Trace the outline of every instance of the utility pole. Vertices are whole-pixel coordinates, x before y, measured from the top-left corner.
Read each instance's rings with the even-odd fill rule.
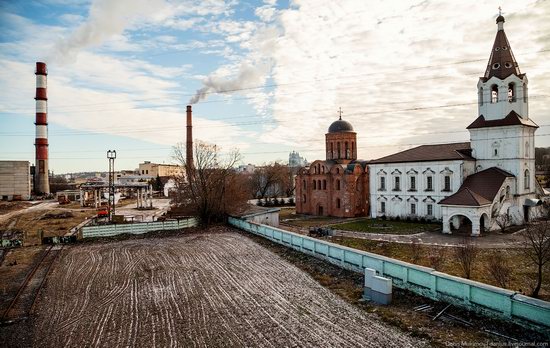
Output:
[[[108,203],[109,221],[112,222],[115,214],[115,188],[114,165],[114,161],[116,158],[116,150],[107,150],[107,157],[109,161],[109,198]]]

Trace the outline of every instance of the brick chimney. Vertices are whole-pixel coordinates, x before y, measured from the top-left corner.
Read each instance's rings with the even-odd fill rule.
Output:
[[[192,126],[192,107],[191,105],[187,105],[186,111],[187,117],[187,123],[186,130],[187,128],[186,150],[186,164],[187,168],[186,168],[189,172],[189,170],[194,168],[193,159],[193,149]]]

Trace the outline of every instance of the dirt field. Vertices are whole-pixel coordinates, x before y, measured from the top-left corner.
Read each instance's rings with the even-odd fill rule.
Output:
[[[383,346],[416,347],[426,344],[382,322],[372,314],[359,310],[317,283],[313,278],[275,254],[241,235],[219,227],[210,233],[158,238],[131,239],[122,241],[86,243],[64,249],[48,278],[46,285],[38,301],[32,327],[33,345],[44,347],[73,346],[183,346],[187,347],[228,346],[346,346],[379,347]]]

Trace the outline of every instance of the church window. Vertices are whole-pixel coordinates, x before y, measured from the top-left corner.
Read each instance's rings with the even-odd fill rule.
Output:
[[[411,176],[410,179],[410,191],[416,191],[416,178],[415,176]]]
[[[316,190],[316,180],[313,180],[313,189]]]
[[[306,180],[304,178],[303,183],[303,189],[306,190],[307,188],[306,184]]]
[[[306,203],[306,196],[304,193],[303,198],[303,203]]]
[[[483,88],[481,87],[480,86],[478,95],[479,105],[482,106],[484,101],[483,100]]]
[[[381,202],[380,205],[380,210],[382,214],[385,214],[386,212],[386,206],[385,202]]]
[[[433,178],[432,176],[428,176],[427,178],[427,182],[426,191],[433,191]]]
[[[497,157],[498,155],[498,149],[494,149],[494,156]]]
[[[516,101],[516,97],[515,84],[513,83],[509,83],[508,88],[508,101],[510,102],[514,102]]]
[[[433,214],[433,206],[432,204],[428,204],[427,207],[427,214],[428,216],[432,216]]]
[[[339,141],[337,144],[337,158],[340,158],[341,156],[341,145]]]
[[[336,207],[339,208],[341,207],[341,202],[340,198],[337,198],[336,201]]]
[[[336,190],[340,190],[340,180],[336,180]]]
[[[325,174],[323,173],[325,173],[325,168],[323,165],[321,168],[321,173]]]
[[[528,88],[526,83],[524,83],[523,86],[523,102],[525,102],[525,104],[528,100]]]
[[[450,175],[446,175],[444,178],[444,191],[451,191],[451,177]]]
[[[500,68],[500,63],[494,63],[492,66],[493,69],[495,70]]]
[[[326,180],[323,180],[323,190],[326,190],[326,182],[327,184]]]
[[[416,203],[411,203],[410,210],[411,215],[416,215]]]
[[[345,158],[348,159],[350,158],[350,151],[348,142],[346,140],[345,145]]]
[[[503,50],[507,50],[508,49],[507,46],[503,46],[502,49]]]
[[[508,62],[506,62],[505,65],[506,68],[512,68],[512,63]]]
[[[318,190],[321,190],[321,180],[318,180],[317,183]]]
[[[333,148],[333,144],[331,141],[330,146],[330,159],[334,158],[333,157],[334,150]]]
[[[498,101],[498,87],[497,85],[493,85],[491,88],[491,103],[497,103]]]
[[[385,177],[383,176],[381,177],[380,178],[380,189],[381,191],[385,191],[386,189],[386,184]]]
[[[530,179],[529,174],[530,174],[528,169],[526,169],[524,173],[524,187],[525,189],[529,189],[530,187]]]
[[[351,144],[351,148],[352,158],[355,158],[356,156],[355,142],[352,142]]]
[[[396,191],[400,191],[400,178],[401,177],[398,176],[394,177],[394,186],[393,190]]]
[[[499,51],[500,49],[501,48],[497,46],[496,48],[495,46],[495,51]]]
[[[336,174],[340,174],[338,173],[340,172],[338,166],[336,169]]]

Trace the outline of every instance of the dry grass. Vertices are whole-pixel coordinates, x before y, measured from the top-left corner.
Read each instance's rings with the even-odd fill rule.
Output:
[[[414,262],[414,257],[412,249],[409,244],[390,242],[384,242],[361,239],[338,237],[333,237],[332,242],[354,248],[367,251],[427,267],[431,267],[430,255],[437,253],[445,253],[445,258],[438,267],[439,271],[457,276],[462,277],[463,273],[458,261],[452,257],[452,247],[445,247],[424,245],[421,251],[417,262]],[[534,279],[536,274],[536,270],[534,266],[530,265],[523,255],[522,250],[518,248],[500,249],[492,249],[486,248],[480,250],[473,267],[471,279],[496,286],[499,286],[491,274],[488,266],[489,260],[496,250],[503,255],[513,267],[509,283],[508,289],[529,295],[533,285],[530,279]],[[550,268],[547,268],[542,288],[540,294],[540,298],[546,300],[550,300]]]

